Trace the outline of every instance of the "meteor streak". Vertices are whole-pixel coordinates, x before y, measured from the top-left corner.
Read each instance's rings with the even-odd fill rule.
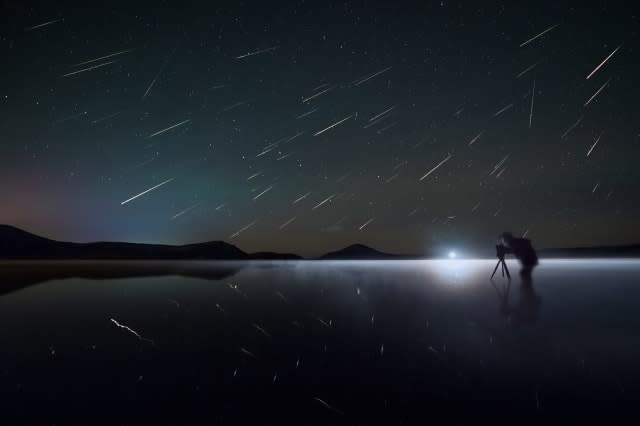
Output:
[[[535,63],[524,70],[520,73],[518,74],[516,78],[520,78],[521,77],[528,72],[534,68],[539,64],[537,63]]]
[[[561,137],[562,139],[566,137],[574,128],[578,126],[581,121],[582,121],[583,117],[579,117],[577,121],[566,130]]]
[[[73,65],[75,66],[79,66],[109,58],[127,53],[131,52],[135,49],[129,49],[125,50],[114,53],[94,59],[89,60]]]
[[[302,102],[305,103],[311,100],[328,92],[334,89],[337,86],[332,86],[313,95],[309,97],[303,99]]]
[[[25,33],[26,32],[44,27],[61,21],[64,21],[64,18],[61,18],[59,19],[48,21],[44,23],[29,27],[24,28]]]
[[[52,125],[60,124],[61,123],[78,118],[88,114],[87,110],[82,112],[78,113],[53,122]]]
[[[78,74],[84,72],[92,70],[106,66],[114,63],[118,61],[110,61],[108,62],[96,65],[90,67],[75,71],[62,75],[62,77],[66,77]]]
[[[255,355],[251,352],[247,350],[246,349],[241,347],[240,350],[242,353],[252,358],[257,359],[256,355]]]
[[[92,124],[96,124],[103,121],[107,120],[116,116],[120,114],[122,112],[120,111],[115,113],[96,119],[91,121]]]
[[[174,180],[176,178],[171,178],[167,180],[144,191],[122,202],[121,201],[121,205],[127,204],[128,203],[164,185]]]
[[[470,146],[476,142],[482,135],[484,132],[484,130],[482,130],[472,139],[471,140],[468,144],[468,146]]]
[[[493,117],[496,117],[506,111],[512,107],[513,107],[513,103],[506,106],[495,113],[494,112]]]
[[[290,137],[283,141],[285,142],[282,143],[288,143],[292,141],[300,136],[304,134],[303,130]]]
[[[253,200],[257,200],[259,198],[264,194],[271,190],[273,187],[274,186],[269,186],[269,187],[254,197],[253,196]]]
[[[171,220],[174,220],[179,217],[198,207],[201,203],[199,202],[179,212],[172,217]]]
[[[303,118],[312,114],[318,110],[318,108],[315,108],[313,109],[295,117],[295,119],[299,119]]]
[[[295,216],[285,222],[281,225],[280,225],[279,229],[283,229],[288,225],[294,221],[295,221],[296,217]]]
[[[621,44],[612,51],[599,65],[595,67],[595,68],[586,78],[587,80],[591,78],[601,67],[605,65],[608,60],[619,50],[622,45],[623,44]]]
[[[173,125],[161,130],[154,133],[153,133],[147,137],[149,139],[164,133],[175,128],[183,125],[191,121],[191,119],[188,119]]]
[[[155,84],[156,81],[159,76],[159,74],[157,74],[151,82],[147,88],[145,92],[142,97],[142,100],[144,100],[148,95]]]
[[[345,414],[341,411],[328,404],[328,403],[317,397],[312,398],[322,405],[326,408],[330,410],[339,414],[343,415]]]
[[[396,165],[393,170],[396,170],[403,166],[408,164],[408,160],[407,162],[406,160]]]
[[[257,153],[256,157],[260,157],[268,153],[277,147],[277,145],[275,145],[269,148],[264,150],[258,154]]]
[[[598,95],[609,83],[611,79],[610,77],[586,102],[585,101],[584,107],[588,106]]]
[[[246,230],[253,226],[257,221],[253,221],[242,228],[233,234],[228,238],[233,239],[239,235]]]
[[[324,83],[312,89],[314,91],[319,90],[325,87],[329,86],[329,83]]]
[[[259,49],[236,57],[235,59],[241,59],[252,56],[264,53],[275,50],[280,47],[279,46],[279,45],[271,47],[262,49]]]
[[[322,201],[313,207],[312,210],[314,210],[320,207],[334,198],[336,194],[333,194]]]
[[[389,129],[393,127],[398,124],[398,121],[396,121],[392,123],[376,131],[378,132],[375,133],[380,134]]]
[[[359,227],[359,231],[361,231],[374,220],[374,217],[372,217]]]
[[[256,177],[260,176],[262,173],[262,171],[258,171],[260,172],[255,173],[247,178],[246,180],[249,181],[255,178]]]
[[[532,124],[533,110],[534,106],[535,92],[536,81],[534,77],[533,85],[531,103],[530,109],[529,124],[529,128],[531,128]]]
[[[162,64],[160,68],[147,88],[141,99],[143,102],[154,86],[157,80],[163,72],[165,68],[168,64],[175,53],[177,49],[177,45],[172,51],[165,59]]]
[[[448,156],[440,162],[434,167],[430,170],[423,176],[418,180],[421,181],[428,177],[428,176],[434,172],[451,158],[453,156],[450,154],[448,154]]]
[[[390,117],[389,115],[384,115],[386,116],[383,116],[374,121],[372,121],[363,126],[364,129],[366,129],[378,124],[379,123]]]
[[[497,170],[501,168],[504,163],[506,162],[510,155],[511,154],[508,154],[500,160],[494,167],[490,175],[493,175]]]
[[[369,119],[368,121],[370,122],[374,121],[379,118],[385,115],[390,112],[397,107],[394,105],[385,110]]]
[[[397,173],[393,175],[385,180],[385,184],[389,183],[395,179],[399,176],[399,173]]]
[[[292,204],[294,204],[298,203],[298,202],[303,200],[311,194],[311,192],[307,192],[307,193],[301,196],[295,200],[294,200]]]
[[[354,84],[354,86],[358,86],[373,78],[374,78],[386,72],[392,68],[393,67],[388,67],[381,70],[357,80]]]
[[[226,112],[236,108],[245,104],[250,101],[246,100],[244,101],[240,101],[233,104],[224,108],[222,111],[222,112]]]
[[[252,326],[257,330],[267,337],[271,337],[271,335],[263,328],[257,324],[253,323]]]
[[[548,28],[542,32],[526,41],[522,43],[519,47],[523,47],[528,44],[549,32],[559,26],[561,24],[557,24]]]
[[[592,146],[591,146],[586,154],[586,157],[589,157],[593,150],[595,148],[604,132],[597,137],[597,138]]]
[[[276,161],[279,161],[287,158],[293,154],[294,153],[290,153],[283,155],[277,158]]]
[[[353,117],[353,115],[351,115],[337,122],[336,122],[322,130],[319,131],[314,134],[313,136],[317,136],[337,126]]]

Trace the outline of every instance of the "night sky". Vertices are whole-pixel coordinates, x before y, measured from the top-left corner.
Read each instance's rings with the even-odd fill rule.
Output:
[[[462,252],[492,247],[498,234],[506,230],[531,238],[537,247],[640,243],[640,176],[638,16],[636,11],[604,1],[570,5],[559,2],[370,2],[208,2],[200,6],[166,2],[76,5],[51,2],[36,6],[5,0],[0,15],[0,221],[55,239],[78,241],[113,240],[172,244],[224,239],[247,251],[272,250],[314,255],[359,241],[385,251],[405,253],[439,252],[454,247]]]

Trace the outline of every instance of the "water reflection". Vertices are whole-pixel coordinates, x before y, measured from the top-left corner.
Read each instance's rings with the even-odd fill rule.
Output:
[[[13,262],[0,262],[0,296],[31,286],[53,280],[80,278],[99,280],[117,279],[143,277],[176,276],[199,278],[207,280],[220,280],[234,275],[247,264],[243,262],[221,262],[217,263],[196,261],[192,262],[176,261],[151,261],[147,262],[133,261],[53,261],[47,262],[15,261]]]
[[[496,291],[498,298],[499,313],[507,319],[508,323],[512,323],[516,326],[534,324],[538,319],[541,306],[541,299],[534,288],[533,279],[530,275],[528,276],[522,276],[518,286],[515,304],[510,301],[510,297],[512,282],[511,278],[499,281],[491,279],[490,281]]]
[[[145,415],[132,423],[215,424],[381,424],[421,424],[468,413],[473,422],[486,413],[497,424],[522,420],[523,413],[537,413],[554,422],[560,406],[592,408],[594,400],[610,413],[624,408],[616,399],[623,388],[628,408],[635,409],[640,380],[637,302],[640,294],[637,284],[640,263],[544,261],[531,282],[501,278],[488,282],[495,260],[451,260],[443,261],[351,262],[137,262],[129,264],[106,262],[0,264],[1,291],[50,280],[54,281],[0,297],[0,401],[21,413],[20,420],[4,424],[68,424],[64,415],[81,409],[85,418],[106,411],[94,401],[109,402],[107,424],[129,424],[139,406]],[[156,347],[116,326],[111,318],[155,342]],[[319,403],[317,398],[338,409],[341,415]],[[24,412],[44,419],[24,418]]]
[[[425,265],[436,273],[439,279],[443,279],[452,284],[464,284],[478,278],[486,266],[486,262],[482,260],[464,259],[443,259],[437,260],[426,261]]]

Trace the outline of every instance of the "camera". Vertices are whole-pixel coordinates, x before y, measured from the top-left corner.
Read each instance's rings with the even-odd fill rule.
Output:
[[[501,244],[498,244],[494,247],[496,247],[496,255],[499,259],[503,259],[505,256],[507,252],[507,248],[505,245]]]

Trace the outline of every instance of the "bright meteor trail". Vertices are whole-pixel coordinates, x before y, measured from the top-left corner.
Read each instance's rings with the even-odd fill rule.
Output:
[[[601,67],[605,65],[608,60],[619,50],[622,45],[620,45],[615,49],[597,66],[596,67],[586,78],[587,80],[591,78]]]
[[[596,146],[601,138],[603,134],[602,132],[597,138],[594,143],[589,149],[586,154],[586,157],[589,157]]]
[[[239,235],[246,230],[253,226],[258,221],[253,221],[242,228],[236,232],[231,235],[230,235],[229,239],[233,239]]]
[[[559,26],[561,24],[557,24],[548,28],[542,32],[526,41],[522,43],[519,47],[523,47],[528,44],[549,32]]]
[[[322,201],[313,207],[312,210],[315,210],[323,205],[328,202],[335,197],[335,194],[333,194]]]
[[[317,136],[339,125],[353,117],[353,115],[351,115],[347,117],[334,123],[331,125],[313,134],[315,135],[312,136]]]
[[[60,19],[53,20],[40,24],[31,27],[27,27],[23,30],[26,32],[37,29],[56,23],[64,20],[64,18],[60,18]]]
[[[358,86],[373,78],[378,76],[390,70],[393,67],[388,67],[360,79],[354,83],[354,86]]]
[[[79,66],[87,64],[92,62],[96,62],[101,60],[106,59],[128,53],[133,51],[135,49],[128,49],[126,50],[125,50],[114,53],[108,55],[93,59],[82,62],[74,65],[75,66]]]
[[[274,46],[268,48],[256,50],[257,51],[250,52],[236,57],[235,59],[241,59],[252,56],[264,53],[275,50],[280,46]]]
[[[104,63],[93,66],[79,70],[75,71],[62,75],[62,77],[66,77],[78,74],[84,72],[103,67],[114,63],[118,61],[110,61],[105,63]]]
[[[598,95],[603,89],[607,87],[611,79],[612,78],[610,78],[585,102],[584,107],[588,106]]]
[[[164,133],[170,130],[183,125],[191,121],[192,120],[188,119],[183,121],[166,128],[151,134],[146,138],[152,138],[156,136]]]
[[[440,167],[448,161],[452,156],[451,154],[448,154],[448,156],[440,162],[434,167],[430,170],[423,176],[418,180],[421,181],[428,177],[428,176],[434,172]]]
[[[174,180],[176,178],[171,178],[167,180],[144,191],[120,203],[122,205],[126,204],[142,196]]]

